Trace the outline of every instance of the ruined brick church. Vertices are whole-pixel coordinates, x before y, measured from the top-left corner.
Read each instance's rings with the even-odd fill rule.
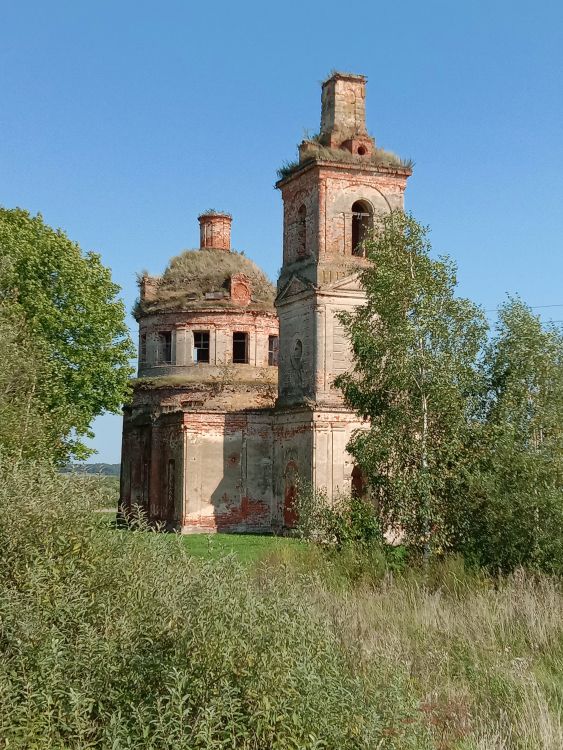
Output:
[[[285,167],[277,184],[283,200],[283,265],[276,289],[253,262],[230,248],[231,215],[210,211],[200,214],[200,249],[186,251],[171,260],[161,277],[142,276],[135,314],[139,325],[139,362],[132,400],[124,411],[121,481],[122,507],[142,506],[149,518],[185,532],[236,531],[280,531],[294,524],[293,502],[297,477],[327,491],[329,497],[357,486],[362,480],[346,449],[351,433],[363,424],[345,405],[332,380],[351,366],[351,352],[337,315],[360,304],[365,299],[356,274],[366,264],[362,242],[378,214],[402,207],[405,187],[411,170],[394,155],[379,149],[365,127],[365,76],[336,73],[323,83],[320,134],[299,144],[299,161]]]

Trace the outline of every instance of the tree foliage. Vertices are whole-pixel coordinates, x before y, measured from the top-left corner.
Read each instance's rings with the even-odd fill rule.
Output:
[[[63,458],[66,452],[61,437],[65,429],[65,422],[60,410],[46,407],[46,402],[55,402],[57,383],[50,364],[43,348],[33,341],[23,316],[11,305],[0,303],[0,339],[2,343],[2,367],[0,371],[0,446],[3,456],[12,459],[24,459]]]
[[[134,352],[125,321],[123,303],[116,298],[120,288],[111,281],[110,271],[102,265],[99,255],[91,252],[83,254],[78,245],[70,240],[62,230],[55,230],[46,225],[40,215],[34,217],[22,209],[0,209],[0,300],[20,320],[24,320],[29,340],[29,348],[38,352],[48,364],[50,376],[38,379],[35,390],[45,410],[57,414],[61,435],[67,454],[83,457],[89,453],[80,442],[80,436],[88,435],[91,420],[105,411],[119,412],[131,372],[128,360]]]
[[[481,565],[508,570],[522,565],[538,567],[548,570],[563,570],[563,333],[553,326],[543,327],[539,318],[520,300],[514,299],[501,306],[495,334],[486,349],[482,365],[484,389],[478,440],[474,442],[475,452],[472,485],[461,544],[466,554]]]
[[[365,248],[372,264],[361,273],[367,303],[341,317],[354,349],[354,369],[336,379],[349,405],[369,421],[369,428],[354,433],[349,449],[367,476],[379,508],[382,528],[399,530],[407,546],[420,552],[460,551],[473,562],[497,570],[508,571],[525,564],[551,571],[563,570],[563,335],[554,325],[546,329],[526,305],[512,298],[501,308],[496,333],[489,339],[482,311],[468,300],[455,297],[456,276],[454,264],[447,258],[432,259],[426,229],[401,211],[386,215]]]
[[[447,258],[431,259],[427,230],[408,215],[398,211],[382,217],[380,229],[366,245],[367,255],[373,263],[363,271],[361,279],[367,296],[366,303],[353,311],[342,314],[342,321],[350,337],[354,355],[354,369],[336,379],[336,385],[342,389],[348,404],[369,421],[370,427],[355,434],[348,449],[365,471],[376,494],[383,526],[401,529],[409,545],[418,550],[441,547],[450,543],[452,518],[456,512],[452,489],[463,472],[463,448],[468,438],[468,414],[477,393],[476,357],[484,338],[486,326],[483,314],[472,302],[455,296],[456,276],[454,264]]]

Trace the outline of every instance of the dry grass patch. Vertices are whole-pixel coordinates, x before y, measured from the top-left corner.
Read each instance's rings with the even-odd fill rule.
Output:
[[[184,309],[194,305],[198,307],[211,306],[231,306],[228,288],[229,280],[233,274],[241,273],[249,278],[252,290],[252,298],[251,307],[262,309],[272,309],[275,296],[275,287],[265,274],[253,261],[236,251],[227,252],[218,249],[187,250],[172,258],[162,277],[158,278],[155,299],[138,302],[134,311],[136,315],[154,312],[164,312]],[[206,300],[205,295],[211,293],[223,293],[223,298]]]
[[[382,676],[399,669],[408,671],[411,687],[419,697],[419,708],[438,748],[442,750],[457,748],[499,748],[559,750],[563,745],[562,709],[563,705],[563,593],[560,581],[520,573],[500,581],[483,579],[466,583],[454,577],[437,588],[429,587],[424,581],[387,578],[376,588],[351,590],[336,596],[326,590],[319,593],[319,605],[329,613],[351,658],[366,671],[374,670]]]

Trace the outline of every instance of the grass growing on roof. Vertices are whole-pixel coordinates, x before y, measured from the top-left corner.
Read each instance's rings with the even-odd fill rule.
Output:
[[[302,161],[286,161],[277,171],[278,178],[281,180],[286,178],[300,167],[316,161],[323,161],[372,166],[381,166],[391,168],[412,169],[414,165],[413,159],[404,159],[392,152],[381,148],[375,148],[371,156],[354,154],[344,149],[326,147],[313,139],[308,141],[309,149],[303,153]]]
[[[267,309],[273,308],[275,288],[264,272],[250,259],[239,252],[205,248],[206,249],[187,250],[172,258],[162,276],[156,280],[155,299],[139,302],[136,306],[136,314],[179,310],[193,306],[230,304],[228,292],[228,282],[233,274],[241,273],[248,277],[251,285],[252,295],[251,306]],[[224,299],[206,300],[205,293],[224,292]]]

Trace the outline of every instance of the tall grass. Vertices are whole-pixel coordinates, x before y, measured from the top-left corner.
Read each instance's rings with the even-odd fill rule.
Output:
[[[206,562],[190,556],[180,538],[144,532],[124,532],[103,526],[91,509],[102,506],[98,478],[59,476],[38,466],[25,468],[15,465],[0,468],[0,748],[91,748],[175,750],[206,748],[376,748],[446,750],[450,748],[561,748],[563,738],[561,724],[563,641],[563,595],[558,581],[519,575],[500,581],[467,574],[457,563],[423,573],[391,574],[375,556],[371,562],[329,556],[306,544],[283,548],[249,572],[232,556]]]
[[[345,654],[327,616],[313,605],[314,591],[312,580],[279,575],[253,582],[232,556],[211,564],[191,559],[180,540],[175,545],[159,534],[110,532],[96,521],[83,499],[98,504],[96,480],[60,477],[36,467],[34,471],[5,467],[0,493],[1,598],[0,733],[7,747],[28,748],[304,748],[349,748],[378,746],[383,726],[377,687],[357,674]]]
[[[493,750],[558,750],[563,747],[563,587],[560,579],[520,572],[496,580],[481,573],[466,571],[460,558],[434,564],[425,569],[405,569],[400,573],[385,571],[381,556],[374,552],[364,557],[352,548],[339,554],[323,552],[312,545],[298,559],[291,549],[277,551],[270,562],[272,572],[281,566],[288,570],[315,570],[324,584],[315,589],[315,607],[327,614],[352,667],[378,685],[400,685],[403,692],[416,697],[418,711],[431,735],[430,747]],[[406,748],[411,718],[392,711],[386,734],[395,740],[389,747]]]

